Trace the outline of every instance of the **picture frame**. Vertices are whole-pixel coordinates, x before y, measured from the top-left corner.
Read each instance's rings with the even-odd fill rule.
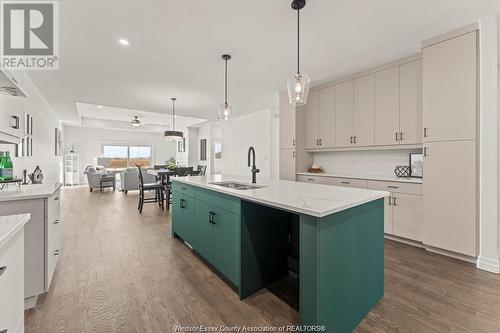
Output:
[[[62,156],[62,135],[61,131],[57,128],[55,128],[55,155],[58,156]]]
[[[410,173],[410,177],[419,178],[423,178],[423,154],[421,153],[410,153],[409,156]]]

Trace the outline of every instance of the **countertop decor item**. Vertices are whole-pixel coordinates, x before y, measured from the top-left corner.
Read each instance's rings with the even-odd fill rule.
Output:
[[[225,89],[224,93],[225,99],[224,104],[220,105],[219,110],[218,119],[227,121],[231,118],[232,114],[232,107],[228,102],[228,86],[227,63],[231,58],[231,56],[227,54],[223,54],[222,58],[225,62],[225,78],[224,85]]]
[[[409,154],[410,166],[410,176],[412,177],[423,178],[423,154],[421,153],[411,153]]]
[[[164,136],[166,141],[174,141],[174,142],[183,138],[183,132],[181,131],[176,131],[175,128],[175,103],[176,99],[177,98],[173,97],[171,98],[172,102],[172,129],[170,130],[164,131]]]
[[[396,166],[395,170],[394,171],[396,176],[399,177],[410,177],[410,167],[408,166]]]
[[[324,171],[321,166],[312,165],[308,170],[308,172],[313,173],[324,173]]]
[[[293,0],[291,5],[292,9],[297,11],[297,71],[287,82],[287,88],[288,92],[289,100],[291,104],[296,106],[305,105],[307,100],[308,95],[311,81],[308,75],[304,73],[300,73],[300,11],[306,4],[306,0]]]
[[[32,184],[41,184],[43,180],[43,174],[39,166],[36,166],[34,172],[28,175],[30,179]]]

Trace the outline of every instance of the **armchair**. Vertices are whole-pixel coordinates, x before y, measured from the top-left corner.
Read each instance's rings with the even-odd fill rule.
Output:
[[[105,171],[101,170],[97,170],[91,166],[87,166],[84,173],[87,177],[90,192],[97,188],[102,192],[103,188],[112,187],[114,191],[116,186],[115,180],[115,176],[114,175],[107,175]]]

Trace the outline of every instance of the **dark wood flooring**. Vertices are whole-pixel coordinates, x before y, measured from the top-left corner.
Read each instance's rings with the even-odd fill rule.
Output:
[[[131,192],[127,195],[120,192],[90,193],[86,187],[64,189],[61,209],[63,248],[50,290],[47,294],[41,296],[36,307],[26,312],[26,332],[172,332],[174,325],[230,326],[235,325],[292,325],[298,322],[298,313],[294,308],[268,290],[263,290],[240,302],[237,295],[180,242],[170,236],[170,213],[161,210],[153,204],[145,205],[142,215],[137,212],[137,193]],[[385,296],[357,328],[357,332],[500,332],[500,276],[478,270],[472,265],[392,241],[385,241]]]

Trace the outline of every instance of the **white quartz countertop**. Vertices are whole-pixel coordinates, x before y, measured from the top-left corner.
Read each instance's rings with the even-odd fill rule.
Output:
[[[0,216],[0,250],[27,222],[28,222],[32,216],[29,214],[21,214],[19,215],[14,215]]]
[[[344,178],[361,179],[370,180],[385,181],[406,183],[423,184],[423,178],[407,177],[398,177],[394,175],[378,175],[347,173],[318,173],[300,172],[296,175],[316,176],[323,177],[331,177]]]
[[[17,187],[11,186],[4,190],[0,191],[0,202],[5,201],[11,201],[31,199],[36,199],[49,197],[54,194],[57,190],[61,188],[62,184],[58,182],[45,182],[47,183],[39,184],[22,185],[18,190]]]
[[[342,187],[318,184],[314,184],[281,180],[262,180],[258,179],[257,185],[264,185],[265,187],[257,189],[247,190],[238,190],[215,185],[210,183],[225,181],[233,181],[250,184],[250,177],[242,178],[241,176],[219,175],[210,175],[208,176],[199,176],[177,177],[171,178],[172,181],[204,188],[234,196],[242,199],[293,212],[318,217],[322,217],[366,203],[389,195],[389,192]]]

